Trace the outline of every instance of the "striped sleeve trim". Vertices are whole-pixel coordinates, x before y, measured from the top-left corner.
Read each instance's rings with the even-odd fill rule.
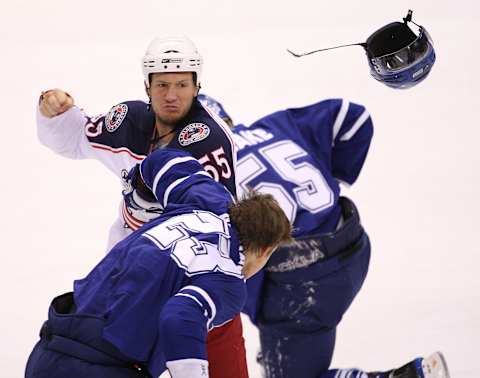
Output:
[[[176,180],[166,188],[163,198],[163,206],[166,207],[168,203],[170,194],[172,190],[174,190],[176,187],[189,178],[193,176],[193,175],[187,175],[189,176],[182,177]],[[197,171],[199,172],[194,173],[194,175],[199,174],[204,175],[210,177],[210,176],[207,172],[203,171]]]
[[[334,123],[333,127],[332,146],[342,126],[348,112],[349,108],[349,101],[343,99],[342,102],[340,109]]]
[[[182,296],[190,298],[200,305],[205,311],[205,315],[207,318],[207,328],[209,329],[212,322],[216,315],[217,311],[215,304],[208,293],[203,289],[197,286],[189,285],[182,288],[175,296]]]
[[[367,110],[365,110],[350,129],[349,131],[348,131],[340,137],[341,142],[342,141],[347,141],[351,139],[356,133],[365,123],[370,117],[370,115]]]
[[[153,182],[152,189],[153,193],[156,193],[156,190],[158,183],[163,175],[172,167],[175,165],[180,164],[184,162],[193,160],[193,161],[197,160],[192,157],[188,156],[184,157],[181,157],[175,158],[167,162],[158,172],[155,177]]]

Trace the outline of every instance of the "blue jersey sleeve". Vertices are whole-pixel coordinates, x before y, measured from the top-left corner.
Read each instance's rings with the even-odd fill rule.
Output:
[[[178,204],[192,206],[198,209],[213,211],[219,210],[223,212],[227,211],[228,205],[233,199],[232,194],[221,184],[214,181],[209,174],[205,171],[200,163],[188,153],[174,149],[167,148],[154,151],[150,156],[141,163],[140,168],[140,173],[144,182],[164,208]]]
[[[332,156],[332,172],[334,177],[351,185],[356,181],[365,161],[373,134],[373,124],[370,116],[368,112],[363,106],[343,100],[337,100],[332,104],[334,107],[333,112],[336,113],[335,121],[333,125],[333,133],[332,137],[333,141]]]
[[[300,129],[306,140],[310,140],[313,146],[312,153],[325,154],[327,150],[331,151],[330,157],[331,171],[334,178],[352,185],[358,176],[365,160],[373,134],[373,126],[371,118],[368,112],[363,106],[340,99],[330,99],[306,107],[288,110],[290,120]],[[327,155],[317,156],[324,161]]]
[[[172,361],[191,358],[202,359],[207,359],[206,350],[206,342],[207,332],[215,326],[221,325],[236,316],[244,305],[246,295],[245,282],[241,279],[219,273],[211,273],[197,276],[191,281],[190,285],[184,287],[166,303],[160,315],[159,322],[159,340],[164,347],[160,348],[165,351],[165,361]]]

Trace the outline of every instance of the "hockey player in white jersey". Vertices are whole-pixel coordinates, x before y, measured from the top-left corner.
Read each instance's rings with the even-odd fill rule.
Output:
[[[232,195],[236,196],[235,171],[236,152],[229,127],[218,116],[201,105],[197,100],[203,64],[202,58],[193,43],[186,37],[175,36],[154,39],[149,46],[143,58],[143,75],[149,102],[137,101],[127,101],[114,105],[107,113],[94,117],[75,105],[74,97],[59,88],[47,91],[41,94],[37,115],[37,133],[41,143],[58,154],[71,159],[97,159],[124,182],[124,178],[132,166],[144,159],[155,148],[167,146],[187,151],[204,165],[213,178],[225,185]],[[111,229],[108,247],[112,246],[130,233],[129,227],[137,228],[145,221],[138,218],[121,204],[119,219]]]
[[[206,108],[196,99],[200,86],[203,60],[195,45],[183,35],[154,39],[148,47],[142,62],[145,87],[150,102],[126,101],[115,105],[105,114],[93,117],[75,105],[73,97],[65,91],[57,89],[44,92],[40,98],[37,114],[37,131],[40,142],[62,156],[73,159],[97,159],[119,178],[125,187],[127,174],[134,165],[143,160],[153,149],[167,147],[180,149],[188,152],[201,163],[209,174],[229,190],[232,196],[236,196],[236,180],[235,175],[236,151],[229,127],[213,112]],[[233,321],[209,333],[209,363],[210,373],[213,378],[247,378],[246,357],[240,316],[236,316]],[[107,250],[151,218],[148,213],[128,206],[121,200],[119,216],[110,231],[109,241]]]

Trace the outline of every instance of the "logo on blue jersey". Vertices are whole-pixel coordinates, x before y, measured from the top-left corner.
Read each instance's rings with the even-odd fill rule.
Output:
[[[210,128],[206,125],[202,123],[191,123],[182,129],[179,134],[178,141],[180,145],[185,147],[189,145],[203,140],[207,138],[210,133]]]
[[[113,132],[118,129],[122,122],[125,118],[128,110],[128,106],[125,104],[119,104],[115,106],[108,112],[108,113],[105,118],[105,126],[108,132]]]

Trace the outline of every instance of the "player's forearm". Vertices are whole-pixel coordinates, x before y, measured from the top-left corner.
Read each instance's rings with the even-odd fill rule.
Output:
[[[200,359],[181,359],[183,360],[169,361],[166,363],[168,370],[172,378],[209,378],[208,369],[208,361]]]
[[[167,365],[172,378],[201,377],[208,377],[208,367],[206,346],[207,330],[207,325],[208,317],[204,314],[211,312],[210,309],[203,308],[202,303],[194,294],[184,293],[182,291],[169,300],[162,310],[159,320],[159,342],[161,343]]]
[[[165,357],[167,361],[174,361],[184,359],[195,359],[206,360],[207,356],[205,344],[207,335],[207,321],[203,313],[201,308],[193,298],[181,296],[183,297],[173,297],[163,309],[160,316],[159,333],[159,338],[165,350]]]
[[[76,107],[73,107],[61,114],[50,118],[44,116],[37,108],[37,134],[40,142],[47,147],[57,153],[65,157],[73,159],[82,159],[87,157],[84,151],[84,147],[87,147],[89,143],[85,133],[86,118],[82,111]]]

